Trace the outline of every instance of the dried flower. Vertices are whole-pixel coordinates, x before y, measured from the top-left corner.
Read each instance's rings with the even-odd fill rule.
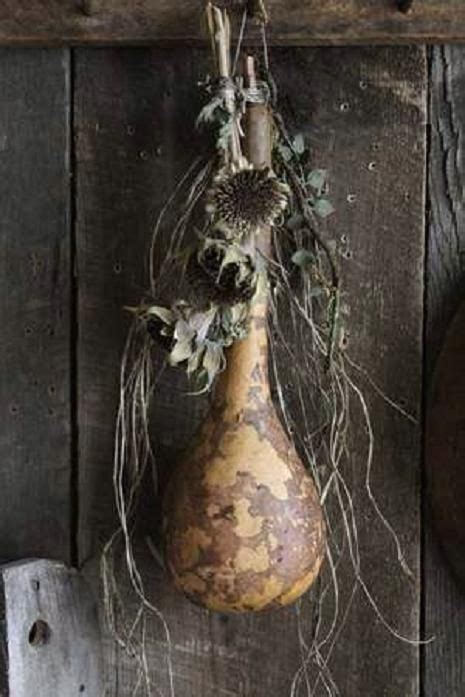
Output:
[[[252,258],[237,245],[219,240],[207,238],[196,252],[189,259],[186,272],[186,277],[192,291],[193,300],[199,304],[215,303],[219,305],[232,305],[249,302],[254,296],[257,286],[257,275]]]
[[[223,231],[226,237],[238,237],[255,232],[261,228],[272,225],[287,207],[289,198],[289,189],[287,185],[279,180],[270,168],[256,169],[250,166],[222,170],[215,178],[212,187],[207,194],[206,210],[212,217]]]

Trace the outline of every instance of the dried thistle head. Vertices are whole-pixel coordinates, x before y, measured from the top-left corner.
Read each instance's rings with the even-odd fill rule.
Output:
[[[289,189],[287,185],[279,180],[270,168],[257,169],[250,166],[236,168],[231,168],[220,172],[214,179],[212,188],[207,193],[206,211],[210,214],[227,237],[238,237],[255,232],[261,228],[273,225],[281,213],[286,209],[289,199]]]
[[[215,239],[207,239],[197,251],[189,258],[186,270],[186,279],[191,289],[193,301],[201,305],[210,303],[232,306],[236,304],[249,302],[253,297],[257,288],[257,274],[252,258],[236,245]]]

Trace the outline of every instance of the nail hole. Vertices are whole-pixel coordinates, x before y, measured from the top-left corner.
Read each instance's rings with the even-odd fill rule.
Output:
[[[359,85],[360,89],[365,90],[367,89],[368,85],[366,81],[365,80],[361,80],[359,83]]]
[[[147,151],[143,150],[139,152],[139,155],[140,159],[144,160],[148,160],[148,155]]]
[[[346,234],[342,234],[340,239],[342,244],[347,244],[348,240],[348,238]]]
[[[347,199],[348,203],[352,203],[351,204],[355,202],[357,197],[356,196],[355,194],[349,194],[347,197]]]
[[[45,621],[41,620],[37,620],[32,626],[30,630],[28,639],[31,646],[38,647],[47,645],[49,643],[51,636],[51,630],[49,626]]]
[[[376,163],[374,162],[370,162],[368,166],[368,168],[370,171],[374,171],[376,168]]]
[[[55,409],[54,409],[50,407],[47,411],[48,415],[51,417],[55,416],[56,412]]]
[[[56,387],[54,385],[50,385],[48,389],[49,394],[52,396],[56,394]]]
[[[10,413],[13,415],[17,415],[19,412],[19,406],[16,404],[11,404],[9,408]]]
[[[343,255],[345,259],[349,260],[353,258],[353,253],[349,250],[347,250]]]
[[[79,690],[80,693],[84,693],[86,688],[85,689],[85,685],[80,685]]]
[[[26,336],[28,336],[32,335],[33,331],[31,327],[26,327],[24,331]]]
[[[122,264],[119,262],[118,262],[114,264],[113,269],[115,274],[121,274],[122,270]]]
[[[135,133],[135,129],[132,125],[128,125],[126,130],[128,135],[131,136],[133,136]]]
[[[350,107],[349,103],[345,102],[344,102],[340,104],[340,111],[343,112],[347,112],[350,108]]]
[[[40,583],[38,580],[34,579],[31,582],[32,589],[37,592],[40,590]]]

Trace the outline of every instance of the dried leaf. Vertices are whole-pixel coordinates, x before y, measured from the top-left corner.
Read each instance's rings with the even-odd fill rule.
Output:
[[[195,329],[191,327],[187,321],[182,318],[177,320],[174,333],[174,338],[179,342],[191,342],[195,334]]]
[[[169,356],[169,361],[170,365],[175,366],[187,360],[191,357],[192,353],[192,341],[178,341],[175,345]]]
[[[202,361],[202,365],[207,374],[207,384],[205,389],[209,389],[218,373],[219,373],[223,363],[223,351],[221,347],[212,343],[208,343]]]
[[[175,317],[174,313],[169,309],[164,307],[158,306],[150,306],[147,311],[147,315],[152,315],[157,317],[161,319],[165,324],[170,325],[174,323]]]
[[[203,355],[205,350],[204,346],[201,346],[192,354],[188,360],[187,370],[187,374],[190,376],[197,372],[201,364]]]

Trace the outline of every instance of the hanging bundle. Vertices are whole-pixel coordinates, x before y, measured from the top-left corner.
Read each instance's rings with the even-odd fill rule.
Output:
[[[104,548],[102,568],[108,620],[119,643],[138,661],[147,696],[151,694],[145,646],[147,616],[156,615],[166,631],[171,692],[174,696],[168,626],[147,592],[132,549],[139,490],[149,463],[156,474],[156,451],[149,433],[148,413],[158,385],[153,373],[153,354],[161,347],[168,364],[186,371],[194,394],[212,393],[209,413],[191,445],[172,471],[163,500],[163,542],[161,550],[151,549],[178,588],[197,604],[223,612],[255,612],[294,603],[314,584],[326,556],[326,586],[313,597],[323,618],[322,606],[330,608],[308,640],[301,635],[302,666],[296,674],[290,693],[295,694],[301,683],[324,686],[325,694],[339,695],[327,663],[349,614],[353,593],[342,607],[339,590],[340,560],[346,555],[353,569],[354,587],[362,590],[387,629],[399,637],[380,612],[362,578],[355,508],[345,466],[350,460],[350,399],[356,400],[367,432],[366,494],[393,541],[403,570],[410,575],[396,533],[383,515],[372,492],[370,482],[374,437],[367,403],[355,378],[365,373],[346,355],[336,247],[320,233],[318,220],[331,214],[326,171],[310,168],[303,136],[291,136],[277,108],[276,88],[268,66],[263,2],[259,2],[257,12],[263,28],[264,52],[262,65],[252,55],[239,62],[240,44],[232,61],[228,13],[208,3],[207,16],[217,77],[206,84],[209,99],[197,122],[213,131],[217,148],[207,163],[198,160],[185,175],[157,221],[150,252],[151,281],[149,294],[135,312],[122,363],[120,404],[116,432],[114,484],[120,526]],[[141,606],[133,619],[118,623],[118,613],[125,615],[113,562],[122,541],[129,579]],[[244,12],[241,38],[249,16]]]
[[[324,527],[322,514],[314,484],[279,421],[272,402],[268,377],[267,302],[268,285],[265,280],[263,287],[251,300],[247,320],[247,336],[234,343],[225,356],[226,364],[216,386],[210,413],[188,453],[177,466],[169,485],[164,508],[164,533],[167,565],[176,585],[193,600],[213,610],[228,611],[256,611],[293,602],[304,593],[317,577],[324,553]],[[247,158],[229,148],[230,163],[214,177],[212,187],[207,194],[207,209],[215,229],[234,245],[247,244],[251,257],[262,256],[265,267],[269,260],[265,256],[271,248],[271,227],[288,206],[289,188],[271,170],[271,140],[270,115],[267,103],[249,103],[245,91],[244,136]],[[222,15],[217,14],[212,17],[219,53],[229,52]],[[245,77],[246,87],[255,84],[254,60],[249,57]],[[221,272],[216,276],[221,285]]]

